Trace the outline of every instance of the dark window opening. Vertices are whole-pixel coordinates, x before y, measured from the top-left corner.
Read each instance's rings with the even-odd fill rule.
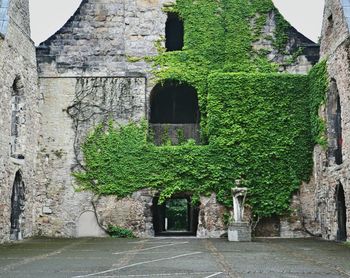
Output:
[[[343,163],[342,150],[343,139],[342,136],[342,128],[341,105],[338,88],[337,87],[337,83],[335,79],[331,79],[328,96],[327,107],[326,111],[327,113],[327,130],[328,140],[327,163],[327,167],[335,163],[339,165]]]
[[[191,86],[170,81],[166,81],[163,85],[159,84],[152,91],[150,99],[150,127],[156,145],[170,144],[175,145],[179,145],[186,142],[189,139],[194,139],[196,143],[200,143],[200,129],[199,125],[200,119],[200,115],[197,94],[195,89]]]
[[[342,152],[342,146],[343,142],[342,135],[342,131],[341,122],[342,124],[341,112],[340,99],[338,95],[337,100],[337,105],[335,121],[335,125],[336,141],[337,139],[336,145],[337,147],[335,151],[335,161],[337,165],[339,165],[343,163]]]
[[[196,235],[198,223],[198,213],[199,211],[198,206],[193,205],[191,201],[191,197],[187,196],[179,196],[167,200],[162,204],[158,204],[158,198],[154,198],[153,209],[153,220],[155,235],[170,235],[172,236],[177,235],[181,236],[186,235]]]
[[[326,30],[326,36],[330,36],[333,29],[334,21],[333,16],[331,13],[327,18],[327,24],[328,22]]]
[[[22,233],[21,226],[23,226],[22,220],[22,216],[24,211],[25,199],[25,191],[24,182],[23,182],[21,173],[18,171],[15,176],[15,178],[12,191],[11,202],[11,215],[10,219],[11,225],[10,236],[11,240],[19,240],[23,239],[23,235]]]
[[[10,146],[11,150],[10,151],[11,157],[18,159],[24,159],[24,155],[22,153],[20,141],[20,137],[23,133],[24,122],[24,113],[23,90],[23,85],[21,81],[20,77],[16,77],[16,78],[12,86],[11,112],[11,139]]]
[[[341,183],[339,183],[336,190],[336,199],[337,219],[338,223],[337,240],[342,241],[346,241],[347,239],[347,232],[346,228],[347,218],[346,213],[345,196],[343,187]]]
[[[178,14],[174,13],[168,13],[168,17],[166,23],[165,33],[166,37],[165,46],[168,52],[169,51],[173,51],[182,50],[184,43],[184,25],[182,20],[180,19]]]
[[[181,84],[177,84],[169,81],[162,85],[157,85],[153,90],[151,96],[151,108],[150,123],[175,124],[199,123],[200,119],[200,115],[196,90],[192,87],[187,85]]]
[[[329,26],[330,27],[334,26],[333,25],[333,16],[331,13],[327,18]]]

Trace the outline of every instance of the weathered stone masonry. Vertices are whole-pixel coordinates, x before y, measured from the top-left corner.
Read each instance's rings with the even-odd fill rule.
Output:
[[[2,17],[0,33],[0,93],[1,97],[0,108],[0,188],[0,242],[8,241],[10,238],[15,239],[34,235],[34,225],[35,219],[34,215],[37,184],[35,170],[38,142],[39,118],[38,105],[41,99],[37,84],[37,70],[34,44],[30,38],[29,16],[28,1],[16,0],[11,1],[0,1],[1,5],[0,9]]]
[[[316,146],[314,153],[314,170],[312,182],[308,185],[302,187],[302,207],[305,214],[306,225],[309,230],[327,239],[345,240],[350,238],[350,166],[349,162],[350,154],[350,100],[349,96],[350,88],[350,19],[350,2],[346,0],[328,0],[325,7],[321,45],[321,58],[327,59],[327,68],[330,82],[325,104],[321,108],[319,113],[326,125],[327,147]]]

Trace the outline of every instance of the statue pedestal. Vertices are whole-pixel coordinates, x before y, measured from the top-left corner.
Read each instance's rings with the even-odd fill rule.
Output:
[[[251,240],[251,227],[249,223],[245,222],[236,222],[238,223],[233,223],[229,225],[228,230],[228,239],[229,241],[240,242],[250,242]]]

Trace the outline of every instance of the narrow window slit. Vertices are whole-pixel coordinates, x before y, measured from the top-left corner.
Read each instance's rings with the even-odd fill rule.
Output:
[[[166,39],[165,46],[167,51],[175,51],[182,50],[182,49],[184,45],[184,26],[183,22],[177,13],[168,13],[168,18],[167,18],[165,31],[166,35]]]

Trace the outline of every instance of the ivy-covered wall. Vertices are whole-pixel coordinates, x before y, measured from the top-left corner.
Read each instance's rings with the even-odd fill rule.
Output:
[[[288,57],[293,61],[302,53],[301,48],[287,48],[289,25],[281,16],[273,5],[271,0],[224,0],[220,1],[204,0],[199,1],[185,0],[178,0],[176,5],[164,8],[165,12],[169,11],[178,13],[183,20],[185,29],[184,47],[182,51],[166,52],[162,45],[161,40],[157,43],[159,56],[142,58],[153,63],[153,83],[169,80],[186,83],[194,87],[197,91],[201,115],[202,145],[196,145],[193,141],[185,142],[178,146],[155,146],[149,137],[147,121],[140,124],[132,123],[118,128],[112,121],[108,127],[99,126],[87,139],[83,147],[85,162],[84,172],[74,173],[82,188],[91,190],[98,194],[112,194],[123,197],[142,188],[156,188],[160,193],[160,201],[180,192],[190,192],[198,201],[200,196],[216,192],[219,202],[232,207],[230,190],[234,185],[236,179],[242,179],[242,185],[250,187],[248,201],[252,207],[255,215],[263,216],[280,215],[288,211],[291,194],[297,190],[303,180],[308,180],[312,167],[312,150],[314,141],[311,130],[309,77],[305,75],[290,75],[277,73],[279,65],[267,57],[272,51]],[[264,28],[272,15],[275,25],[274,36],[264,37]],[[269,42],[274,49],[254,48],[254,43],[262,39]],[[128,57],[130,62],[139,60],[134,57]]]
[[[207,140],[208,134],[206,122],[208,84],[207,79],[209,75],[218,72],[248,72],[273,73],[282,71],[286,66],[297,63],[298,57],[303,55],[309,46],[318,46],[299,34],[291,33],[292,27],[282,16],[270,0],[224,0],[220,1],[204,0],[197,1],[187,0],[177,0],[175,5],[164,8],[164,12],[176,12],[183,21],[185,33],[183,51],[174,51],[168,52],[162,47],[161,40],[157,43],[159,55],[144,58],[153,62],[154,83],[161,82],[168,79],[188,83],[197,89],[202,118],[201,119],[203,140]]]
[[[88,138],[83,148],[85,156],[86,171],[75,175],[84,188],[91,189],[100,194],[112,194],[123,197],[142,188],[149,187],[159,189],[164,199],[177,192],[191,192],[196,196],[217,192],[219,201],[227,205],[231,205],[231,195],[230,190],[236,179],[242,179],[244,185],[250,188],[249,202],[253,207],[255,213],[261,216],[284,213],[288,208],[292,192],[297,190],[302,180],[307,180],[311,170],[312,160],[312,142],[310,128],[308,98],[308,77],[277,74],[222,73],[211,75],[208,80],[208,117],[209,145],[200,146],[188,141],[180,146],[155,146],[147,136],[148,131],[146,122],[140,125],[132,123],[118,129],[111,124],[107,130],[101,126]]]
[[[302,180],[307,181],[311,172],[312,160],[312,146],[309,120],[308,91],[308,76],[277,74],[244,74],[230,73],[212,75],[209,79],[208,114],[208,127],[211,145],[215,145],[220,152],[220,156],[225,160],[221,163],[227,168],[227,173],[231,173],[230,179],[242,179],[242,183],[250,188],[249,198],[256,214],[261,215],[281,214],[289,208],[289,201],[293,191],[297,190]],[[223,182],[219,194],[229,199],[232,182]]]

